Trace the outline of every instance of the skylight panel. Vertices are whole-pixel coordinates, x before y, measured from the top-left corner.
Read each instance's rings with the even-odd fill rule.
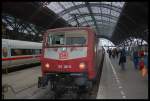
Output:
[[[77,5],[84,4],[84,2],[74,2],[76,6]]]
[[[82,18],[81,18],[77,20],[80,22],[78,23],[84,22],[86,21]]]
[[[95,13],[100,13],[101,11],[100,12],[100,7],[91,7],[94,14]]]
[[[82,26],[87,26],[87,23],[83,23]]]
[[[94,15],[95,19],[100,20],[101,20],[101,16],[95,16]]]
[[[58,3],[59,2],[52,2],[48,5],[47,6],[47,7],[56,13],[58,13],[64,10]]]
[[[64,18],[62,19],[68,20],[72,18],[69,14],[66,14],[62,16]]]
[[[74,22],[71,22],[71,25],[75,26],[77,24],[76,21],[72,21]]]
[[[77,9],[72,11],[71,10],[70,14],[79,14],[79,11]]]
[[[101,2],[102,4],[106,4],[111,5],[111,2]]]
[[[103,20],[108,21],[109,21],[109,18],[105,17],[102,17]]]
[[[74,6],[72,2],[61,2],[61,3],[66,9],[71,7]]]
[[[35,33],[33,32],[30,33],[33,35],[35,35]]]
[[[7,24],[7,20],[6,22],[5,19],[2,19],[2,22],[6,24]]]
[[[102,24],[102,22],[98,21],[97,24]]]
[[[28,32],[29,31],[32,31],[31,28],[27,27]]]
[[[99,2],[88,2],[91,3],[101,3]]]
[[[14,29],[10,26],[8,24],[6,28],[10,30],[12,30]]]
[[[109,14],[110,13],[110,9],[104,8],[100,8],[102,9],[102,13],[105,14]]]
[[[24,33],[28,34],[27,30],[24,30]]]
[[[113,10],[111,10],[111,15],[118,17],[119,17],[120,13]]]
[[[90,25],[93,25],[94,23],[95,22],[91,21],[87,23]]]
[[[85,8],[79,8],[80,12],[83,13],[89,13],[88,9],[86,8],[88,7],[83,7]]]
[[[91,16],[86,16],[85,19],[88,20],[92,20]]]
[[[110,22],[116,23],[118,21],[111,19],[110,18]]]
[[[112,2],[112,5],[118,7],[122,8],[124,4],[124,2]]]

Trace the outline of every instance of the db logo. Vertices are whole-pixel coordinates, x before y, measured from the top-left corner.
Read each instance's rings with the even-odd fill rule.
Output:
[[[68,57],[68,53],[65,51],[59,53],[59,58],[62,59],[67,59]]]

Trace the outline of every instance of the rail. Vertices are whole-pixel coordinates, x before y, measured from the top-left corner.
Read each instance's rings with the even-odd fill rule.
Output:
[[[14,94],[16,95],[17,94],[21,92],[34,86],[38,84],[36,83],[33,84],[28,86],[21,89],[22,90],[17,91],[10,85],[6,84],[2,85],[2,99],[4,99],[5,94],[9,91],[9,87],[10,89],[13,93]]]

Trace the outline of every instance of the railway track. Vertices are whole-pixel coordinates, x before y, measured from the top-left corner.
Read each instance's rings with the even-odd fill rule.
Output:
[[[7,92],[7,89],[10,88],[15,95],[23,95],[23,91],[24,93],[25,91],[24,95],[26,92],[26,94],[30,92],[31,93],[30,96],[29,95],[27,99],[96,99],[97,94],[99,85],[100,84],[100,80],[102,68],[100,68],[99,73],[99,74],[95,83],[92,89],[93,90],[80,92],[83,90],[68,90],[60,91],[56,93],[54,93],[54,92],[50,90],[50,85],[46,86],[48,87],[42,88],[36,88],[38,87],[37,83],[35,83],[31,85],[28,86],[16,91],[17,90],[15,90],[9,85],[3,85],[3,90],[2,88],[3,92],[4,90],[3,95]],[[102,60],[101,65],[103,68],[103,62]],[[21,97],[22,96],[18,97],[21,98]],[[104,58],[103,59],[104,61]]]
[[[90,91],[81,91],[83,92],[79,91],[73,91],[69,90],[61,93],[60,91],[58,94],[56,94],[52,93],[55,94],[51,97],[54,99],[96,99],[97,93],[98,85],[94,85],[93,89]]]
[[[55,99],[96,99],[97,94],[99,85],[100,85],[101,71],[102,73],[103,64],[105,56],[103,54],[103,56],[102,60],[100,64],[101,68],[100,67],[98,78],[97,76],[96,81],[92,89],[93,90],[87,91],[81,91],[83,90],[79,91],[81,90],[77,91],[70,91],[72,90],[68,91],[61,93],[60,92],[57,94],[56,95],[53,93],[54,94],[53,97]]]

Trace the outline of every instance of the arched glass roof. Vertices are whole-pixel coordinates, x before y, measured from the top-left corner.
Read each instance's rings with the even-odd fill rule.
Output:
[[[123,44],[127,46],[134,47],[134,46],[143,45],[148,45],[148,43],[144,40],[140,38],[129,37],[129,38],[123,41],[120,45],[121,46],[122,45],[123,47]]]
[[[104,35],[108,37],[111,37],[112,33],[113,32],[116,25],[121,12],[123,7],[125,3],[126,2],[51,2],[46,5],[46,6],[57,14],[65,20],[70,24],[73,26],[91,26],[96,29],[95,30],[96,32],[102,34],[100,35]]]
[[[115,46],[110,40],[103,38],[98,39],[100,40],[99,43],[99,45],[104,46]]]
[[[104,49],[107,50],[109,48],[111,48],[112,49],[117,47],[113,44],[115,43],[113,43],[109,40],[104,38],[99,38],[99,44],[101,47],[102,45]],[[108,46],[109,46],[109,47],[108,48]]]
[[[13,16],[5,14],[5,15],[2,16],[2,21],[6,26],[7,29],[11,30],[15,30],[16,27],[18,31],[19,32],[23,32],[23,33],[35,35],[37,32],[38,34],[38,29],[37,31],[36,26],[30,23],[22,23],[22,20],[18,18],[14,18]]]

